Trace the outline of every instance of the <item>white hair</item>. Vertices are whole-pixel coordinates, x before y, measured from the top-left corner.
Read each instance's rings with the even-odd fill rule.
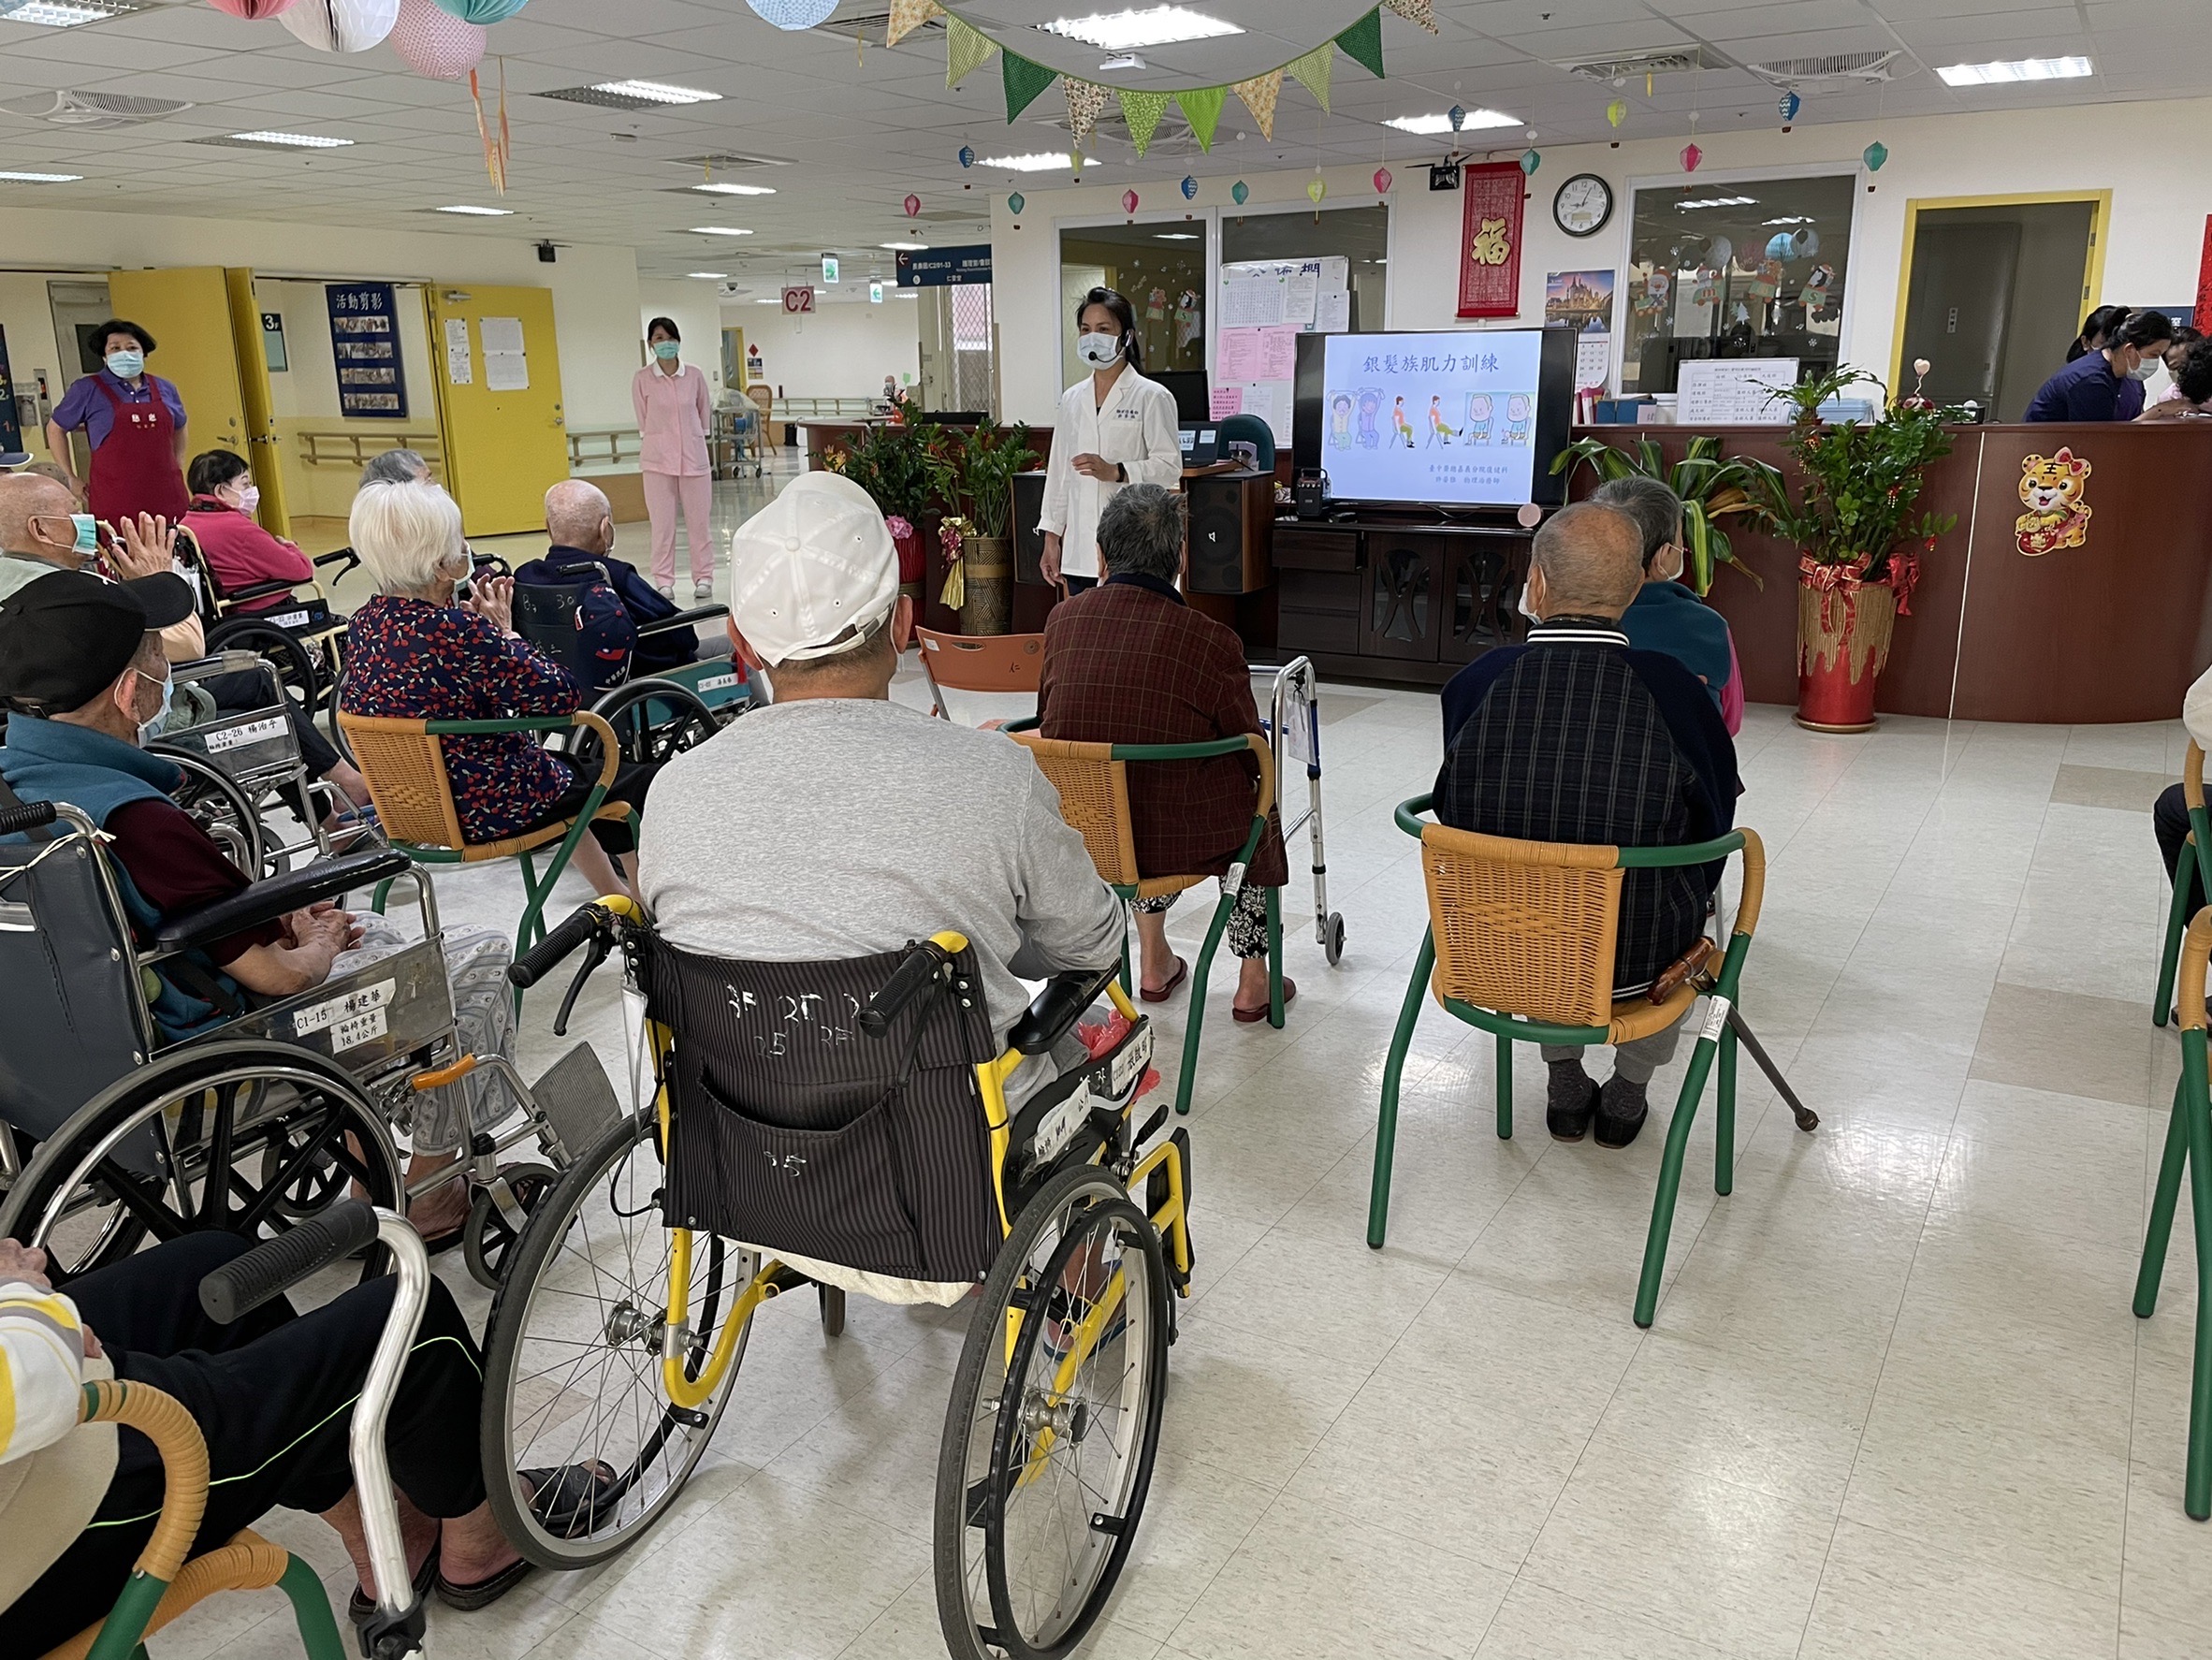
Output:
[[[349,517],[349,539],[380,592],[419,594],[439,577],[465,575],[468,561],[458,505],[442,487],[425,480],[404,483],[371,483],[357,491]]]

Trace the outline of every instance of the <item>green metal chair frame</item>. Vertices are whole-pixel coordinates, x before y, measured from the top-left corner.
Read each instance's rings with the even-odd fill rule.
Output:
[[[1572,849],[1583,868],[1662,868],[1708,864],[1739,852],[1743,859],[1743,894],[1720,971],[1710,985],[1708,1012],[1688,1066],[1666,1139],[1634,1309],[1635,1324],[1646,1328],[1652,1324],[1689,1134],[1708,1076],[1717,1068],[1715,1192],[1725,1197],[1732,1190],[1738,1037],[1726,1018],[1739,997],[1741,974],[1762,903],[1766,860],[1757,833],[1740,827],[1721,837],[1690,846]],[[1442,914],[1435,881],[1437,861],[1423,862],[1432,910],[1389,1050],[1381,1090],[1367,1242],[1375,1249],[1385,1243],[1402,1075],[1426,988],[1431,988],[1436,971],[1435,919]],[[1512,1044],[1517,1041],[1585,1048],[1618,1041],[1620,1026],[1555,1024],[1505,1011],[1478,1008],[1447,996],[1439,984],[1433,993],[1448,1012],[1496,1038],[1496,1125],[1500,1140],[1512,1136]],[[1394,816],[1399,828],[1429,847],[1446,847],[1451,837],[1468,834],[1421,821],[1433,803],[1425,794],[1399,804]],[[1685,1017],[1697,987],[1687,983],[1677,995]],[[1530,858],[1530,864],[1566,864],[1566,857]],[[1539,854],[1544,844],[1504,843]],[[1609,983],[1591,994],[1609,997]],[[1609,954],[1602,966],[1609,982]]]
[[[1042,739],[1034,734],[1035,717],[1004,728],[1029,750],[1059,793],[1063,815],[1084,837],[1101,877],[1125,903],[1183,891],[1209,879],[1204,875],[1142,876],[1137,868],[1129,812],[1126,764],[1198,761],[1247,752],[1259,761],[1254,818],[1244,843],[1225,877],[1194,971],[1175,1107],[1179,1115],[1189,1112],[1212,963],[1251,863],[1264,837],[1274,803],[1273,762],[1267,739],[1256,734],[1189,744],[1098,744]],[[1266,889],[1270,1026],[1279,1030],[1284,1025],[1280,889]],[[1134,987],[1126,933],[1120,979],[1126,994]]]
[[[2205,988],[2207,957],[2212,955],[2212,907],[2199,910],[2188,925],[2179,959],[2179,1025],[2184,1066],[2177,1081],[2132,1306],[2139,1318],[2154,1314],[2184,1167],[2189,1173],[2199,1278],[2184,1495],[2186,1512],[2196,1521],[2212,1520],[2212,1086],[2208,1086]],[[2200,779],[2202,754],[2192,746]]]
[[[2195,857],[2202,893],[2212,897],[2212,817],[2208,817],[2204,794],[2205,750],[2192,739],[2188,748],[2182,784],[2191,827],[2183,857]],[[2153,1010],[2153,1025],[2165,1027],[2174,1004],[2175,980],[2184,931],[2190,920],[2187,910],[2188,881],[2186,870],[2176,867]]]

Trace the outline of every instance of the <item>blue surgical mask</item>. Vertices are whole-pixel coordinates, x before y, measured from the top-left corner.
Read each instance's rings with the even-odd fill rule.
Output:
[[[653,351],[656,357],[662,361],[673,361],[680,356],[680,342],[666,340],[654,342]]]
[[[174,683],[172,678],[165,677],[158,683],[161,689],[161,704],[155,715],[139,724],[138,736],[141,744],[150,741],[158,735],[171,710],[174,692]],[[141,678],[152,681],[153,677],[138,671]]]
[[[120,349],[107,354],[105,360],[107,368],[119,378],[128,379],[138,376],[143,370],[144,353],[137,349]]]
[[[94,516],[88,513],[75,513],[70,516],[74,532],[74,550],[82,555],[92,555],[98,552],[97,523]]]

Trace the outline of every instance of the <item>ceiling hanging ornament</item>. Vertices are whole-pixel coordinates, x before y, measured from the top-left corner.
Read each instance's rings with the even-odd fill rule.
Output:
[[[1455,135],[1461,132],[1466,121],[1466,112],[1463,107],[1455,103],[1448,112],[1448,120],[1450,129]]]
[[[967,23],[955,14],[947,14],[945,20],[947,61],[946,87],[954,88],[963,78],[998,51],[997,44]]]
[[[1227,94],[1227,88],[1215,87],[1189,90],[1174,95],[1174,100],[1181,110],[1201,151],[1209,153]]]
[[[1888,150],[1879,139],[1866,146],[1862,158],[1870,173],[1879,171],[1888,158]]]
[[[1685,172],[1695,172],[1702,161],[1704,153],[1697,144],[1692,142],[1684,147],[1680,155],[1681,165]]]
[[[1180,182],[1179,188],[1186,200],[1194,200],[1200,186],[1194,177],[1186,175]]]
[[[1122,114],[1132,143],[1140,158],[1145,154],[1166,110],[1170,95],[1164,93],[1124,90],[1117,93]]]
[[[1796,89],[1792,88],[1785,91],[1778,102],[1778,110],[1786,132],[1802,107],[1802,100]]]
[[[460,21],[485,26],[505,21],[522,9],[528,0],[435,0],[438,7]]]
[[[957,153],[957,159],[963,169],[972,168],[977,158],[973,148],[964,144]]]
[[[386,38],[398,19],[399,0],[298,0],[281,13],[278,21],[304,44],[320,51],[352,53],[367,51]]]
[[[295,4],[295,0],[209,0],[217,9],[240,20],[255,21],[274,18]]]
[[[1373,183],[1378,196],[1384,196],[1389,193],[1393,182],[1393,176],[1386,166],[1378,167],[1373,176]]]
[[[1238,180],[1231,186],[1230,193],[1233,202],[1240,207],[1245,203],[1249,195],[1248,185],[1243,180]]]
[[[1230,89],[1250,111],[1264,138],[1272,140],[1276,108],[1284,74],[1281,68],[1232,85]]]
[[[394,51],[413,70],[428,79],[458,81],[480,64],[487,51],[488,32],[482,25],[459,20],[433,0],[402,0],[389,38]]]
[[[1317,174],[1306,185],[1306,194],[1316,209],[1315,218],[1317,225],[1319,221],[1319,207],[1327,193],[1326,181]]]
[[[1610,126],[1617,129],[1621,126],[1628,111],[1628,107],[1623,99],[1615,98],[1606,106],[1605,113]]]
[[[1105,109],[1110,94],[1108,87],[1070,77],[1063,77],[1063,87],[1070,128],[1078,147],[1087,144],[1099,120]]]
[[[910,193],[904,199],[902,205],[907,215],[911,220],[917,216],[922,207],[922,201],[918,195]]]
[[[1389,9],[1415,23],[1433,35],[1438,33],[1438,26],[1432,0],[1383,0]]]
[[[1008,198],[1008,205],[1011,212],[1018,215],[1023,211],[1026,206],[1026,198],[1019,191],[1010,195]]]
[[[943,7],[935,0],[892,0],[886,24],[886,48],[895,47],[906,36],[936,17],[943,14]]]
[[[1540,165],[1541,156],[1538,151],[1532,147],[1523,152],[1520,159],[1520,165],[1525,176],[1533,176]]]
[[[1336,47],[1332,40],[1324,43],[1286,66],[1286,72],[1305,86],[1320,105],[1325,113],[1330,112],[1332,72]]]
[[[489,180],[501,195],[505,193],[508,163],[511,155],[511,138],[505,102],[503,58],[500,61],[501,78],[496,121],[488,120],[483,105],[478,70],[472,68],[468,73],[468,81]]]
[[[762,19],[780,30],[794,32],[811,29],[827,21],[836,9],[837,0],[746,0],[749,7]]]

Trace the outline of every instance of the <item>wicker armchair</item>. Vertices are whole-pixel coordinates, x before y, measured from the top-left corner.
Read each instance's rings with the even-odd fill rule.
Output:
[[[2212,896],[2212,821],[2208,823],[2204,790],[2205,751],[2192,738],[2187,750],[2182,785],[2191,828],[2185,844],[2184,859],[2195,861],[2204,893]],[[2175,981],[2188,914],[2189,872],[2185,866],[2176,866],[2152,1016],[2154,1025],[2164,1027],[2174,1005]]]

